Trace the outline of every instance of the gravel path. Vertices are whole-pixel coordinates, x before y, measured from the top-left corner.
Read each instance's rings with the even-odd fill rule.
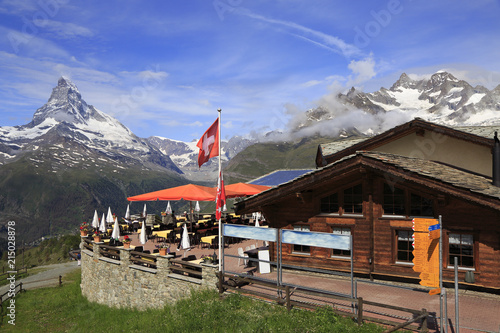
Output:
[[[23,289],[31,289],[54,286],[58,285],[59,281],[59,275],[64,276],[64,275],[80,268],[81,267],[77,265],[77,261],[71,261],[66,263],[47,265],[48,266],[38,266],[37,268],[47,269],[37,274],[29,276],[20,280],[16,280],[16,284],[23,281]],[[0,288],[0,295],[1,295],[8,291],[10,286],[5,285]]]

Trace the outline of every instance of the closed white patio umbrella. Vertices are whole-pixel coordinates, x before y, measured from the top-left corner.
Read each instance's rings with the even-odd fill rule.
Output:
[[[104,233],[107,231],[106,225],[106,221],[105,214],[103,213],[101,221],[99,228],[100,231]]]
[[[172,209],[170,203],[170,201],[168,201],[167,207],[165,212],[167,213],[165,214],[170,214],[172,213]]]
[[[106,222],[111,223],[113,223],[114,222],[113,215],[112,215],[110,207],[108,207],[108,212],[106,218]]]
[[[111,238],[117,239],[117,241],[120,237],[120,232],[119,227],[118,220],[116,217],[114,224],[113,230],[112,233]]]
[[[95,229],[97,229],[99,226],[99,220],[98,215],[96,209],[95,211],[92,223],[92,227]]]
[[[127,205],[127,209],[126,211],[125,218],[126,220],[130,220],[130,208],[129,206],[131,205]]]
[[[189,236],[186,224],[184,224],[183,227],[183,231],[181,239],[180,248],[178,249],[183,249],[184,251],[184,255],[185,257],[185,252],[190,250],[191,247],[190,244]]]
[[[146,225],[145,221],[143,221],[140,235],[139,240],[140,238],[140,243],[144,245],[147,241],[146,228],[145,224]]]

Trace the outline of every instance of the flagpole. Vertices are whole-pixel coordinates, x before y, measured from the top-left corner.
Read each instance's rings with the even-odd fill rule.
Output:
[[[218,111],[218,116],[219,120],[218,125],[218,146],[219,152],[218,150],[219,163],[218,167],[219,173],[219,177],[222,178],[221,169],[221,108],[219,108]],[[222,261],[221,240],[221,232],[222,226],[221,222],[222,212],[222,205],[221,208],[221,212],[219,216],[219,222],[218,220],[219,225],[218,232],[219,256],[219,272],[222,271]],[[220,187],[222,183],[222,179],[219,179],[219,185]],[[222,189],[219,190],[222,191]]]

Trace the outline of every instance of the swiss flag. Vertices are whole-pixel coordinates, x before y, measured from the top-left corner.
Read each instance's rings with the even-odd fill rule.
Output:
[[[222,175],[222,172],[220,172],[219,177],[217,190],[216,203],[216,220],[220,220],[222,215],[222,211],[225,204],[226,198]]]
[[[203,135],[200,139],[197,144],[199,151],[198,161],[199,167],[206,162],[211,158],[219,155],[219,151],[218,124],[219,119],[217,119],[208,129]]]

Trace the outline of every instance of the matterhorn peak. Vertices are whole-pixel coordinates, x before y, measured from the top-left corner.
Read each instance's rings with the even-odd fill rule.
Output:
[[[59,78],[57,86],[53,88],[51,95],[47,103],[36,111],[33,118],[32,125],[38,125],[48,118],[51,118],[58,122],[65,122],[74,124],[83,123],[85,124],[89,118],[93,108],[88,106],[86,102],[82,99],[81,95],[76,86],[69,78],[63,76]]]
[[[56,87],[54,87],[51,95],[49,99],[48,103],[61,103],[67,102],[69,98],[75,101],[81,100],[81,95],[76,86],[69,78],[62,76],[58,79],[58,83]]]

